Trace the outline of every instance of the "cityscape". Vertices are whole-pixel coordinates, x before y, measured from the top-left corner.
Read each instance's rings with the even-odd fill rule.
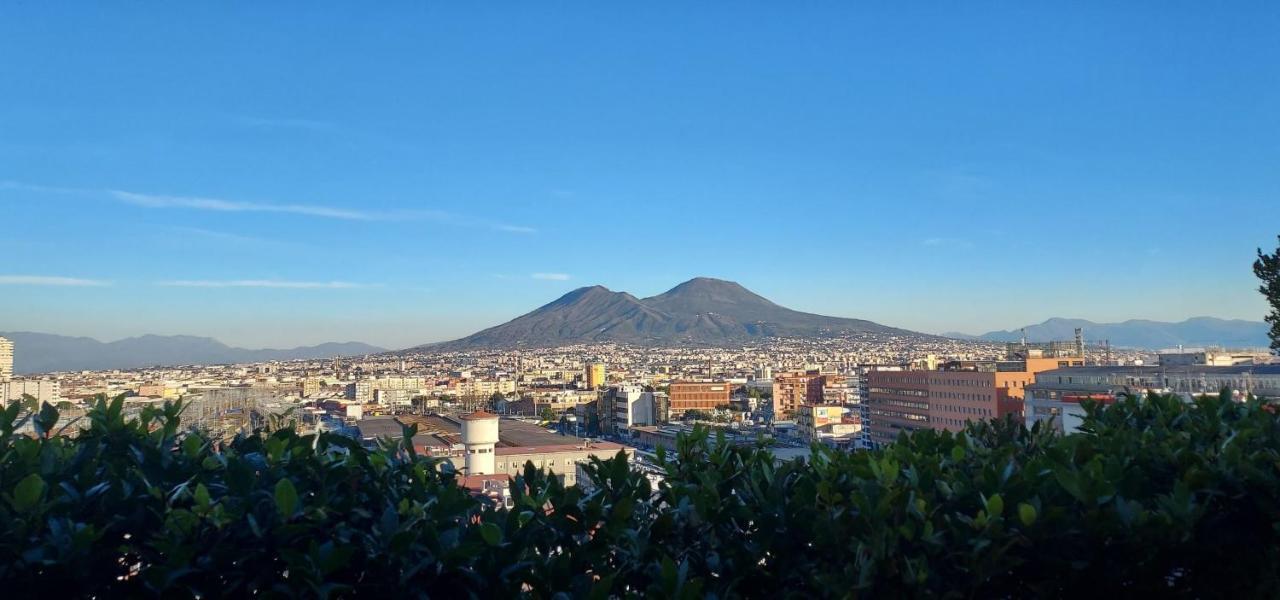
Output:
[[[1275,597],[1280,594],[1280,123],[1280,4],[1055,6],[810,4],[445,4],[92,6],[0,5],[0,380],[0,594],[14,598],[486,598]]]

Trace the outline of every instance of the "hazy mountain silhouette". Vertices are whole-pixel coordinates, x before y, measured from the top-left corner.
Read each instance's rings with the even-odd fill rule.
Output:
[[[579,288],[546,305],[508,322],[455,341],[425,346],[435,349],[455,349],[516,346],[543,347],[576,343],[609,341],[642,344],[687,343],[712,344],[747,340],[763,337],[826,337],[857,333],[868,333],[927,337],[922,334],[885,326],[870,321],[809,314],[781,307],[733,282],[707,278],[695,278],[654,297],[639,299],[629,293],[611,291],[601,286]]]
[[[1073,339],[1075,327],[1082,328],[1087,342],[1093,344],[1108,340],[1112,346],[1154,349],[1172,348],[1181,345],[1188,347],[1220,346],[1235,348],[1264,348],[1268,346],[1268,325],[1260,321],[1230,320],[1207,317],[1196,317],[1179,322],[1164,322],[1148,320],[1130,320],[1119,323],[1097,323],[1081,319],[1051,318],[1039,324],[1026,327],[1027,341],[1036,342]],[[1018,341],[1023,334],[1020,330],[989,332],[974,338],[989,341]],[[950,337],[959,337],[953,334],[944,334]]]
[[[28,332],[1,332],[0,336],[12,340],[15,345],[15,371],[19,373],[140,368],[144,367],[201,364],[226,364],[281,360],[307,359],[357,355],[385,352],[385,349],[357,342],[331,343],[288,349],[266,349],[256,350],[231,347],[208,337],[143,335],[105,343],[91,338]]]

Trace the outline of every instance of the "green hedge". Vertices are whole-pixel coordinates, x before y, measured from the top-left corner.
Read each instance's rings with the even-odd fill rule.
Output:
[[[8,597],[285,596],[445,597],[572,596],[730,597],[819,596],[1056,597],[1096,593],[1170,597],[1274,597],[1280,589],[1280,422],[1270,406],[1209,397],[1189,406],[1171,397],[1153,396],[1090,409],[1083,434],[1063,437],[1010,422],[977,423],[962,434],[919,432],[882,451],[850,454],[816,450],[811,461],[776,464],[767,450],[719,443],[702,431],[680,440],[678,452],[664,458],[667,479],[655,489],[618,458],[589,466],[595,489],[587,494],[527,467],[511,511],[484,507],[458,488],[442,465],[395,444],[371,451],[335,434],[301,435],[289,428],[245,437],[220,447],[179,427],[180,405],[148,410],[137,421],[122,418],[122,399],[100,400],[79,438],[14,435],[17,406],[0,415],[0,588]],[[47,406],[34,419],[39,433],[56,428],[57,412]]]

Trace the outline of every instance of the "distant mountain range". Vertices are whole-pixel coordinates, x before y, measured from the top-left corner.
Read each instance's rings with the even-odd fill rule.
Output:
[[[266,349],[256,350],[231,347],[208,337],[143,335],[106,343],[90,338],[27,332],[0,332],[0,336],[10,339],[15,345],[15,373],[117,369],[197,364],[228,364],[280,360],[296,360],[358,355],[385,352],[385,349],[357,342],[331,343],[288,349]]]
[[[778,305],[733,282],[701,277],[683,283],[660,295],[642,299],[625,292],[615,292],[601,286],[579,288],[542,307],[508,322],[455,341],[421,346],[417,349],[444,350],[511,347],[544,347],[593,342],[616,342],[653,345],[684,343],[710,345],[772,337],[829,337],[859,333],[927,337],[933,337],[864,320],[823,316],[796,311]]]
[[[1146,320],[1130,320],[1119,323],[1098,323],[1081,319],[1052,318],[1039,324],[1026,327],[1027,340],[1033,342],[1074,339],[1074,328],[1082,328],[1087,343],[1093,344],[1108,340],[1112,346],[1149,349],[1173,348],[1179,345],[1186,347],[1220,346],[1234,348],[1265,348],[1269,344],[1267,324],[1261,321],[1229,320],[1207,317],[1197,317],[1174,323]],[[954,332],[942,334],[947,337],[998,342],[1019,341],[1023,335],[1020,330],[988,332],[977,337]]]

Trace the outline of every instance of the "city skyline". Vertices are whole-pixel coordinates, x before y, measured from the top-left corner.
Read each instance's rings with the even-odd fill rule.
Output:
[[[1280,216],[1276,105],[1280,98],[1280,9],[1261,4],[1232,12],[1171,6],[1157,14],[1119,6],[1060,12],[883,12],[828,5],[799,10],[663,6],[595,14],[580,5],[568,15],[518,7],[464,15],[429,7],[418,13],[260,7],[241,15],[167,6],[103,11],[30,5],[0,7],[0,75],[12,88],[0,97],[0,209],[9,225],[0,243],[0,328],[114,339],[147,333],[205,335],[250,349],[355,340],[392,348],[458,338],[517,316],[579,287],[597,284],[647,297],[695,275],[734,280],[786,307],[931,333],[1000,331],[1061,316],[1111,323],[1132,318],[1178,321],[1199,315],[1259,321],[1267,310],[1249,266],[1255,248],[1273,245]]]

